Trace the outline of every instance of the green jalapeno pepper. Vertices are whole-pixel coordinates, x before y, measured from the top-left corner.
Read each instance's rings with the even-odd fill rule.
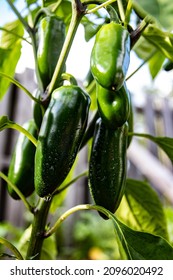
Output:
[[[130,96],[127,88],[125,84],[117,91],[106,89],[101,86],[97,83],[97,91],[96,89],[97,96],[98,110],[102,119],[106,126],[110,127],[108,128],[116,129],[116,128],[121,126],[127,121],[129,117],[130,107]]]
[[[63,21],[58,17],[55,15],[49,15],[51,16],[46,16],[40,20],[38,27],[38,41],[37,58],[38,68],[41,80],[42,80],[44,91],[46,88],[49,84],[53,75],[55,68],[63,46],[65,38],[65,25]],[[59,83],[59,81],[56,82]]]
[[[8,177],[11,182],[18,187],[18,189],[22,192],[25,197],[31,195],[34,190],[34,160],[36,147],[33,144],[25,135],[21,133],[18,138],[12,157],[10,164],[8,173]],[[23,127],[35,137],[37,136],[37,128],[36,128],[34,120],[30,120],[23,125]],[[20,199],[16,192],[12,189],[10,185],[8,185],[8,191],[12,198],[17,199],[15,200]]]
[[[89,167],[89,185],[91,193],[96,204],[102,206],[110,211],[114,213],[118,207],[120,203],[125,190],[126,174],[126,154],[128,134],[128,124],[126,123],[121,127],[114,130],[108,129],[100,118],[97,122],[94,134]],[[102,217],[106,219],[106,216],[99,212]]]
[[[91,70],[94,77],[97,82],[103,87],[109,89],[113,88],[116,90],[120,89],[124,82],[129,65],[130,59],[130,36],[128,31],[120,24],[113,21],[108,24],[103,25],[100,29],[96,35],[95,42],[92,50],[91,57]]]
[[[38,141],[35,158],[35,186],[37,194],[41,197],[51,195],[54,190],[61,185],[69,172],[73,164],[81,144],[84,133],[86,128],[90,103],[90,99],[89,95],[76,85],[68,85],[57,88],[52,94],[49,105],[44,115],[38,138]]]

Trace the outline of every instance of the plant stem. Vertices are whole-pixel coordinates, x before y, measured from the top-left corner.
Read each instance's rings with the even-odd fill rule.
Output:
[[[31,99],[38,103],[40,103],[40,101],[31,94],[23,85],[16,80],[11,77],[8,75],[2,72],[0,72],[0,76],[1,76],[7,79],[14,84],[19,88],[25,92]]]
[[[72,16],[68,31],[62,50],[57,64],[51,81],[48,87],[47,92],[47,97],[51,94],[54,88],[54,86],[57,80],[59,79],[63,69],[68,55],[74,38],[79,24],[83,15],[84,15],[85,9],[85,8],[79,0],[72,0]]]
[[[107,216],[108,218],[110,217],[109,212],[109,211],[104,209],[103,207],[95,205],[85,204],[81,204],[83,205],[78,205],[73,207],[68,210],[63,214],[61,216],[56,222],[52,228],[50,228],[46,233],[45,231],[44,237],[46,238],[50,236],[54,233],[55,233],[57,229],[62,223],[65,219],[66,219],[72,214],[78,211],[83,210],[96,210],[101,212]]]
[[[143,32],[146,28],[148,25],[153,23],[153,21],[151,17],[152,16],[147,15],[149,16],[147,16],[143,19],[135,30],[131,32],[130,36],[131,38],[131,46],[130,46],[132,50],[133,47],[139,39],[141,36]]]
[[[82,177],[87,176],[88,175],[88,171],[89,170],[85,171],[77,176],[72,180],[62,187],[57,189],[57,190],[54,191],[52,195],[54,196],[62,192],[63,191],[78,180],[79,179]]]
[[[15,36],[20,39],[25,41],[26,42],[31,45],[31,44],[27,39],[22,36],[19,35],[14,32],[3,27],[0,27],[0,30],[4,31]]]
[[[151,53],[148,58],[143,61],[130,75],[126,78],[126,82],[128,80],[137,72],[150,60],[155,53],[155,51]]]
[[[11,1],[12,0],[6,0],[13,11],[16,15],[23,25],[26,31],[30,34],[31,30],[29,26],[22,16],[21,15],[20,13],[16,8]]]
[[[36,75],[40,90],[43,91],[43,87],[42,82],[39,75],[38,67],[37,63],[36,48],[36,42],[34,34],[35,30],[28,25],[28,24],[21,15],[20,13],[15,7],[11,1],[12,0],[6,0],[10,6],[13,11],[16,15],[23,25],[25,29],[28,33],[30,36],[32,43],[33,52],[34,56],[35,64],[35,69]]]
[[[0,244],[2,244],[12,251],[16,258],[16,259],[21,260],[23,260],[23,257],[22,256],[15,246],[6,239],[1,237],[0,238]]]
[[[101,4],[100,1],[87,1],[83,3],[89,4],[90,2],[93,3],[97,4],[99,5],[89,10],[87,10],[86,14],[90,14],[95,12],[102,8],[107,6],[114,2],[118,1],[116,0],[109,0]]]
[[[123,5],[121,0],[117,0],[118,8],[121,20],[123,23],[125,20],[125,15]]]
[[[57,3],[53,4],[52,12],[55,13],[62,1],[63,0],[58,0]]]
[[[41,199],[40,207],[35,211],[34,219],[32,225],[32,229],[30,238],[27,252],[26,259],[31,260],[29,259],[35,260],[39,260],[41,256],[41,251],[44,239],[45,228],[47,220],[47,218],[49,210],[51,203],[52,199],[51,197],[48,199]]]
[[[26,208],[32,213],[34,213],[34,207],[32,207],[26,199],[25,197],[21,192],[8,178],[5,174],[0,171],[0,176],[5,182],[6,180],[6,183],[10,185],[12,189],[16,192],[23,202]]]
[[[127,6],[127,8],[125,14],[125,24],[127,25],[129,23],[131,14],[132,6],[132,0],[129,0]]]
[[[37,148],[37,142],[36,138],[25,129],[23,127],[16,123],[12,123],[9,125],[9,129],[10,128],[17,130],[25,135]]]

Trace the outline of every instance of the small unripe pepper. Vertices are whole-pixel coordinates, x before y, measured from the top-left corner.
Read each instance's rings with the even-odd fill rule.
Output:
[[[18,189],[22,192],[25,197],[31,195],[34,190],[34,164],[35,152],[36,148],[33,144],[25,135],[21,133],[18,138],[15,148],[13,152],[12,157],[10,164],[8,173],[8,177],[11,182],[18,187]],[[34,120],[30,120],[23,125],[23,127],[35,137],[37,136],[37,128],[36,128]],[[8,185],[8,191],[12,198],[16,199],[16,200],[20,199],[16,192],[12,189],[10,185]]]
[[[97,122],[93,138],[92,148],[90,157],[89,172],[89,185],[91,193],[96,204],[105,208],[113,213],[116,211],[121,201],[122,197],[124,193],[126,180],[126,154],[128,134],[128,125],[126,122],[122,127],[115,129],[117,130],[108,129],[100,118]],[[108,217],[99,212],[99,213],[105,220]]]
[[[42,81],[44,90],[46,89],[50,82],[52,77],[58,60],[65,40],[65,25],[63,21],[58,17],[55,15],[49,15],[51,16],[46,16],[40,20],[38,27],[38,39],[37,60],[39,73]],[[56,82],[59,83],[59,81]]]
[[[128,120],[130,111],[130,94],[124,82],[123,86],[117,91],[104,88],[97,83],[97,87],[96,91],[97,95],[98,110],[102,119],[106,126],[107,126],[111,129],[115,129],[118,127],[120,127]]]
[[[125,27],[118,23],[113,21],[108,24],[103,25],[100,29],[96,35],[95,42],[92,50],[91,57],[91,70],[94,77],[97,82],[103,87],[109,89],[113,88],[116,90],[120,89],[124,82],[129,65],[130,59],[130,37],[129,33]]]
[[[49,105],[44,115],[38,138],[38,141],[35,158],[35,186],[37,194],[41,197],[51,195],[54,190],[61,185],[69,172],[74,162],[80,146],[86,128],[90,103],[90,99],[89,95],[76,85],[65,85],[53,91]]]

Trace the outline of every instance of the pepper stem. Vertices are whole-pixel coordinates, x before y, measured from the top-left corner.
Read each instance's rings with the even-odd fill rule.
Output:
[[[83,210],[95,210],[101,212],[107,216],[109,218],[111,217],[110,212],[103,207],[102,206],[87,204],[83,204],[72,207],[63,214],[58,219],[52,227],[44,234],[44,238],[48,238],[50,236],[54,233],[56,232],[57,228],[59,228],[59,227],[65,219],[66,219],[72,214],[78,211]]]
[[[22,90],[33,100],[38,103],[42,103],[38,100],[40,99],[35,98],[30,92],[31,91],[29,91],[20,83],[19,82],[8,75],[2,72],[0,72],[0,76],[1,76],[6,79],[7,79],[12,83],[16,85],[16,86]]]
[[[115,23],[120,23],[120,20],[118,15],[114,8],[110,5],[109,4],[106,8],[107,12],[108,12],[110,17],[110,21],[117,22]]]
[[[43,198],[45,199],[40,199],[40,203],[39,208],[35,211],[34,215],[34,219],[33,221],[31,234],[27,252],[26,257],[27,260],[39,260],[41,256],[41,251],[44,239],[45,228],[48,214],[52,199],[52,197],[49,197],[49,199]]]
[[[83,15],[84,15],[85,9],[85,8],[79,0],[72,0],[72,16],[70,24],[68,31],[62,50],[58,61],[56,67],[51,81],[47,89],[46,96],[45,98],[47,98],[52,92],[54,88],[55,84],[57,80],[60,80],[62,71],[63,69],[68,55],[73,41],[75,35],[79,24]]]

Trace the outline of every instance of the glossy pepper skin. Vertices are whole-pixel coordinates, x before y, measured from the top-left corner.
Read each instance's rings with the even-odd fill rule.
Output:
[[[88,94],[84,92],[81,88],[75,85],[61,86],[53,92],[49,105],[44,115],[38,138],[38,141],[35,158],[35,186],[37,194],[41,197],[48,196],[58,187],[59,187],[66,177],[70,170],[73,164],[79,149],[86,128],[90,103],[90,98]]]
[[[127,121],[129,126],[129,133],[133,133],[134,131],[134,111],[132,99],[132,98],[130,93],[130,109],[129,116]],[[132,135],[128,135],[128,142],[127,147],[129,147],[133,138],[133,137]]]
[[[91,193],[96,204],[101,206],[114,213],[117,209],[120,203],[125,190],[126,174],[126,155],[128,132],[128,124],[126,123],[121,127],[115,130],[111,130],[106,127],[100,117],[100,119],[97,121],[93,140],[89,168],[89,185]],[[100,212],[99,213],[104,219],[108,218]]]
[[[42,80],[44,91],[50,82],[54,72],[55,68],[65,40],[65,25],[63,21],[58,17],[55,15],[50,15],[52,16],[47,16],[41,19],[39,23],[38,30],[38,39],[37,60],[39,73]]]
[[[8,173],[8,177],[11,182],[18,187],[18,189],[22,192],[25,197],[31,195],[34,190],[34,160],[36,148],[32,142],[23,134],[20,134],[17,141],[15,148],[13,152],[12,157],[10,164]],[[32,119],[27,122],[22,126],[35,137],[37,136],[37,131],[34,120]],[[16,200],[20,199],[19,197],[13,189],[8,185],[8,191],[11,197]]]
[[[44,108],[42,107],[41,109],[41,105],[39,103],[35,102],[33,104],[33,118],[35,122],[38,132],[41,126],[42,121],[44,113]],[[33,94],[35,98],[36,97],[38,99],[42,98],[41,97],[41,91],[38,89],[36,89]]]
[[[128,31],[120,24],[113,22],[103,25],[100,29],[96,35],[95,42],[92,50],[90,63],[91,65],[91,70],[94,77],[97,82],[103,87],[109,89],[113,88],[116,90],[120,89],[123,84],[129,66],[130,60],[130,36]]]
[[[102,119],[106,126],[107,126],[111,129],[115,129],[118,127],[120,127],[128,120],[130,111],[130,95],[126,86],[124,82],[123,86],[117,91],[106,89],[104,88],[97,83],[97,87],[96,91],[97,97],[98,110]]]

